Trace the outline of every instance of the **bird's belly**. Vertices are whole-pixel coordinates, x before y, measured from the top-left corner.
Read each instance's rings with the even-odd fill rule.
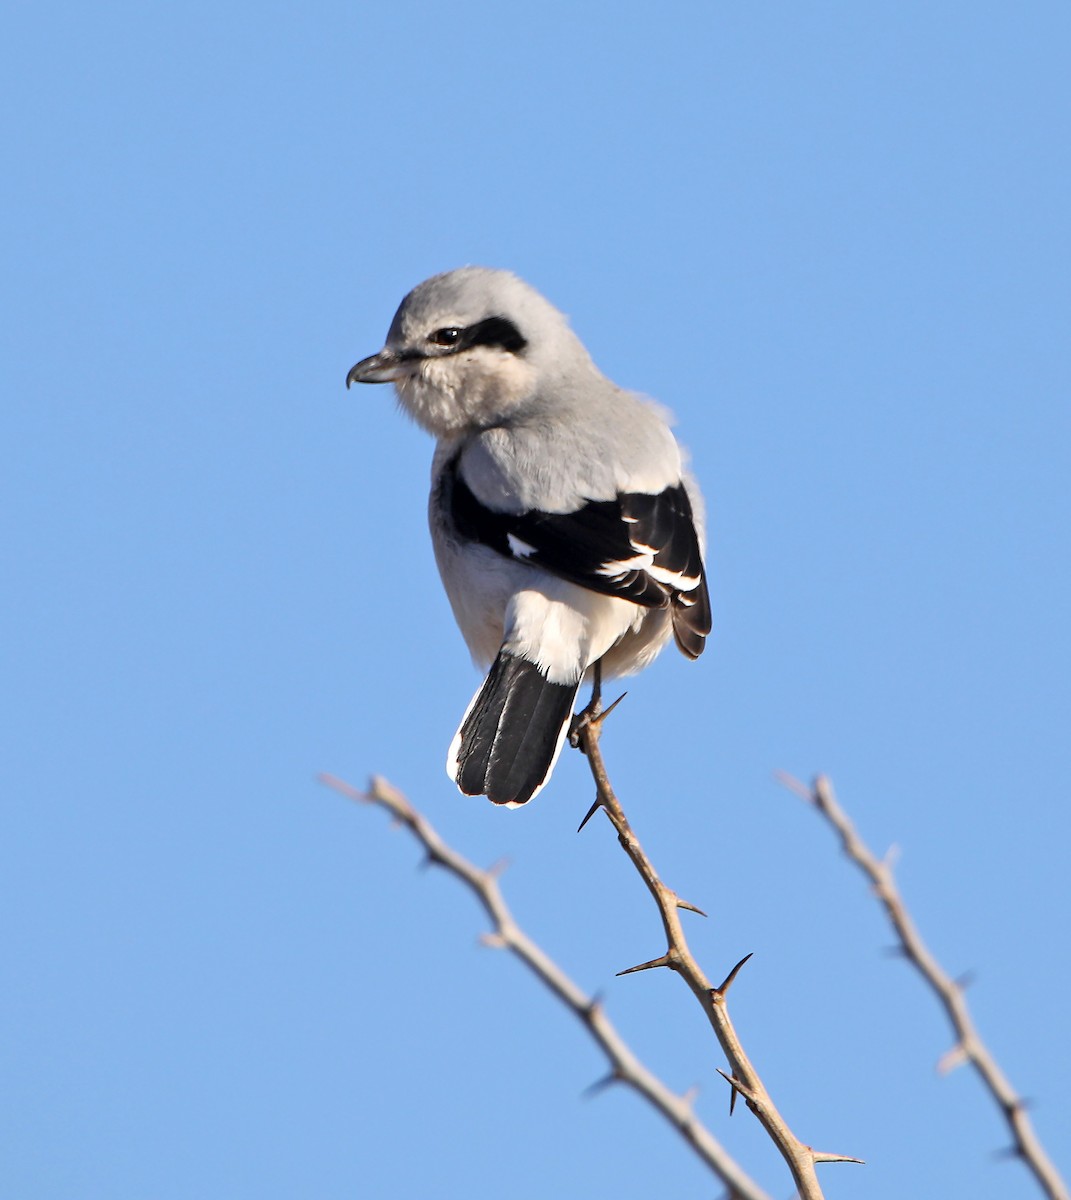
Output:
[[[445,588],[457,623],[475,662],[486,669],[495,659],[503,641],[505,616],[510,599],[523,584],[517,575],[523,576],[524,568],[510,562],[489,548],[470,543],[462,545],[449,541],[436,543],[436,556]]]

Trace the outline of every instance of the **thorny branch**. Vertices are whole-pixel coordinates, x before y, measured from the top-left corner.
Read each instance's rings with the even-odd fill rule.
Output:
[[[586,754],[597,791],[597,799],[582,825],[601,807],[617,832],[620,843],[646,885],[659,910],[667,942],[666,953],[620,974],[667,966],[683,978],[700,1003],[728,1060],[731,1072],[722,1074],[760,1121],[790,1169],[801,1200],[821,1200],[822,1194],[815,1168],[820,1163],[862,1161],[845,1155],[817,1151],[799,1141],[778,1111],[740,1041],[727,1011],[727,992],[746,959],[736,965],[722,984],[713,987],[690,951],[681,925],[680,910],[701,911],[683,900],[661,880],[631,828],[609,779],[599,743],[601,723],[610,710],[602,713],[597,689],[591,704],[579,718],[574,729],[574,740]]]
[[[896,884],[889,856],[880,861],[863,841],[837,801],[831,782],[820,775],[810,787],[782,772],[780,778],[787,787],[811,804],[836,832],[844,852],[868,878],[897,935],[903,956],[914,965],[944,1007],[956,1039],[955,1045],[937,1064],[942,1074],[970,1062],[999,1107],[1014,1139],[1009,1153],[1023,1160],[1049,1200],[1071,1200],[1071,1194],[1044,1150],[1027,1115],[1026,1104],[1010,1084],[976,1030],[961,985],[944,971],[923,941],[909,915]]]
[[[334,777],[323,774],[321,781],[346,797],[386,809],[423,846],[428,863],[441,866],[467,886],[492,920],[495,931],[484,938],[485,943],[510,950],[575,1014],[605,1054],[611,1067],[608,1074],[595,1088],[622,1082],[636,1091],[672,1124],[705,1164],[721,1179],[728,1189],[730,1200],[769,1200],[768,1196],[741,1168],[697,1117],[693,1108],[694,1094],[676,1095],[638,1059],[607,1016],[599,999],[587,996],[537,944],[518,926],[501,894],[495,868],[481,870],[452,849],[399,791],[382,778],[374,777],[366,793]]]

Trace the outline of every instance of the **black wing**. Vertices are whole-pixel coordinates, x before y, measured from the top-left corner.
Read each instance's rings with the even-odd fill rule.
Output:
[[[680,650],[692,659],[699,656],[711,627],[710,607],[702,561],[688,496],[682,484],[672,485],[659,494],[624,493],[609,501],[588,501],[571,513],[555,514],[532,511],[516,514],[496,512],[481,503],[462,478],[456,457],[445,469],[442,480],[444,506],[459,537],[486,545],[504,556],[542,568],[590,590],[652,608],[672,606],[673,631]]]

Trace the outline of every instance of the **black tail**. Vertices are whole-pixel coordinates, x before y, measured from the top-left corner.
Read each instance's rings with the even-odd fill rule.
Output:
[[[471,704],[451,747],[448,768],[464,795],[485,795],[494,803],[514,806],[526,803],[547,781],[563,742],[579,684],[550,683],[535,664],[502,650]]]
[[[675,592],[672,597],[671,608],[672,629],[678,648],[690,659],[697,659],[704,649],[706,637],[711,633],[712,621],[709,598],[705,575],[701,572],[698,586],[690,592]]]

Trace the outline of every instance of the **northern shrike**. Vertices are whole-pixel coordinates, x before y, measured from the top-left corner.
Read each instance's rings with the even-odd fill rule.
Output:
[[[526,803],[547,782],[569,727],[576,694],[587,671],[598,663],[603,675],[633,674],[653,660],[671,636],[688,659],[699,657],[712,624],[701,552],[703,504],[661,410],[602,376],[563,315],[529,285],[507,271],[466,267],[427,279],[406,296],[392,321],[384,349],[354,365],[345,382],[393,383],[402,409],[438,440],[432,468],[429,520],[437,564],[458,625],[476,662],[491,669],[467,709],[449,750],[447,770],[462,792],[512,807]]]

